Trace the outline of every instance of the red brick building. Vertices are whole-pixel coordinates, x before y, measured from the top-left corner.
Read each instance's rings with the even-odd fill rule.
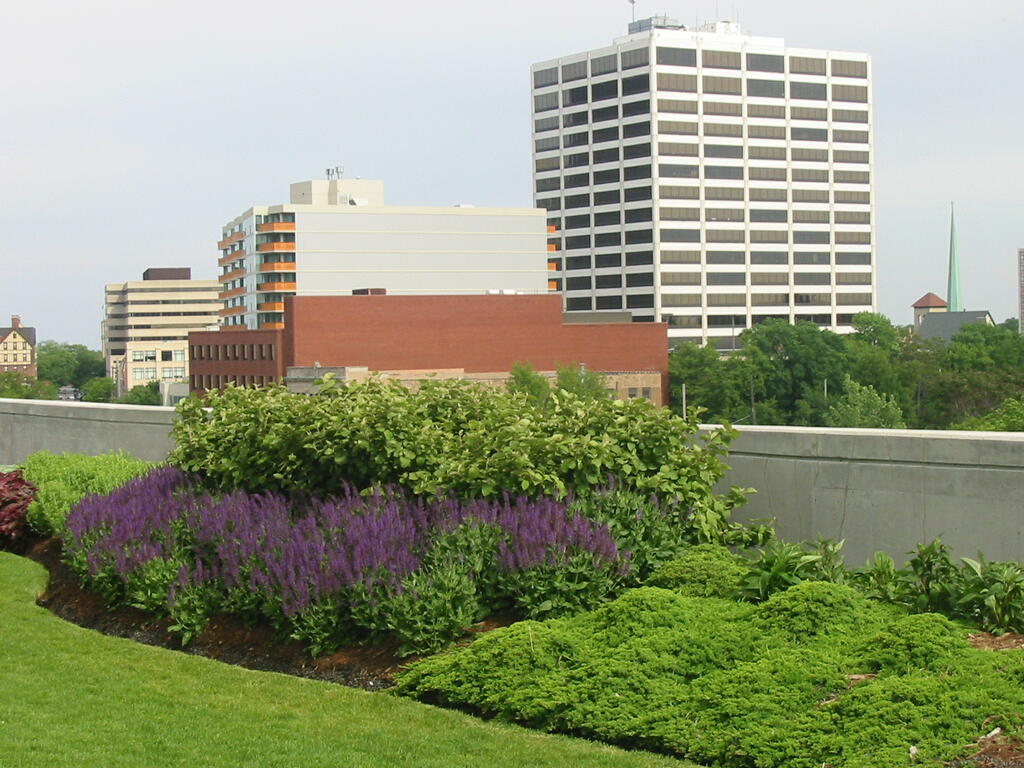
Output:
[[[578,363],[605,374],[655,374],[656,390],[643,394],[661,403],[667,391],[667,325],[658,323],[605,322],[564,322],[559,295],[485,295],[459,296],[415,295],[305,296],[289,297],[285,303],[285,328],[276,330],[194,332],[189,334],[191,391],[200,392],[232,382],[250,386],[283,380],[290,367],[364,367],[372,371],[396,373],[415,371],[421,377],[432,371],[460,371],[467,375],[505,375],[516,362],[528,362],[536,371],[553,371],[556,367]]]

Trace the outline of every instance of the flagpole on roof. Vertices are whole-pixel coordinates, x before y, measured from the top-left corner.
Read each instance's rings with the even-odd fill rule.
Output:
[[[951,202],[950,236],[949,251],[947,297],[948,312],[959,312],[963,310],[959,279],[959,272],[955,225],[954,203]]]

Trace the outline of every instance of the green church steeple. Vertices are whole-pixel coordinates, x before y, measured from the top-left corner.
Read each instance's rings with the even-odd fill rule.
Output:
[[[953,203],[951,201],[951,213],[947,295],[948,312],[962,312],[963,308],[960,287],[954,211]]]

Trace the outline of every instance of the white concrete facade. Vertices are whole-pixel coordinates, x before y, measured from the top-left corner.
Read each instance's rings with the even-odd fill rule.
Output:
[[[544,293],[549,290],[546,214],[538,209],[477,208],[470,206],[434,207],[385,206],[381,181],[336,179],[292,184],[290,204],[255,206],[224,226],[220,257],[223,309],[226,327],[275,328],[283,323],[284,297],[291,295],[351,295],[355,292],[381,289],[390,294],[470,294],[490,292]]]
[[[105,314],[101,324],[101,342],[108,376],[115,380],[118,395],[135,386],[155,381],[171,381],[186,380],[189,374],[187,336],[190,331],[207,329],[219,323],[218,281],[185,279],[149,279],[105,285]]]
[[[554,263],[568,310],[627,309],[637,321],[667,321],[670,337],[728,348],[740,331],[767,317],[809,321],[838,332],[850,331],[853,314],[876,308],[872,178],[871,64],[867,54],[791,48],[781,39],[741,35],[737,24],[721,23],[690,30],[662,17],[630,25],[637,30],[603,48],[538,63],[532,67],[534,200],[559,230],[552,242],[560,251]]]

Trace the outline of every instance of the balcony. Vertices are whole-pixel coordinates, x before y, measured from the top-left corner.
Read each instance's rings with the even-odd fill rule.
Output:
[[[295,222],[267,222],[257,225],[257,233],[276,232],[295,232]]]
[[[245,237],[245,233],[241,231],[233,234],[219,241],[217,245],[218,249],[224,249],[230,245],[240,241]]]
[[[219,292],[217,297],[221,300],[224,300],[238,296],[244,295],[245,291],[245,287],[239,287],[227,291]]]
[[[247,255],[244,249],[241,249],[231,252],[218,258],[218,266],[224,266],[236,260],[244,257]]]
[[[294,292],[296,289],[296,282],[293,281],[289,282],[266,282],[257,284],[256,290],[259,292]]]
[[[278,321],[273,321],[271,322],[266,322],[260,323],[258,327],[260,330],[275,329],[284,329],[284,322]]]
[[[270,301],[257,304],[257,310],[261,312],[284,312],[284,301]]]
[[[232,316],[242,314],[244,314],[245,310],[244,306],[233,306],[235,307],[224,308],[218,309],[218,315],[222,317]]]
[[[256,247],[257,252],[295,252],[295,241],[290,242],[270,242],[258,244]]]
[[[269,272],[295,272],[295,262],[266,262],[259,265],[259,271],[264,273]]]
[[[246,274],[246,270],[243,268],[236,269],[218,276],[218,282],[225,283],[237,278],[242,277]]]

